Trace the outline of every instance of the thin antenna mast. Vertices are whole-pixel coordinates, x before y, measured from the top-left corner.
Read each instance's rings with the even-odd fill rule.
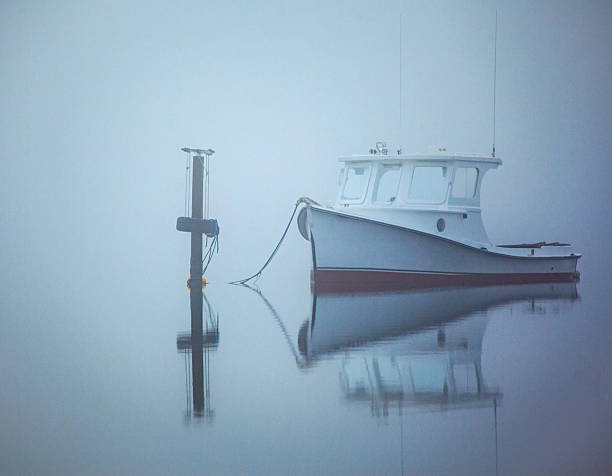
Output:
[[[402,105],[403,101],[402,92],[402,39],[403,28],[402,19],[402,14],[400,14],[400,26],[399,49],[399,124],[399,141],[398,156],[402,151],[402,145],[401,147],[402,140],[403,128]]]
[[[498,12],[496,8],[495,27],[495,31],[494,54],[494,86],[493,109],[493,140],[492,153],[492,157],[495,157],[496,121],[496,67],[497,45],[497,41],[498,19]]]
[[[494,410],[495,432],[495,460],[496,472],[496,476],[498,475],[498,435],[497,414],[497,400],[498,399],[494,398]]]

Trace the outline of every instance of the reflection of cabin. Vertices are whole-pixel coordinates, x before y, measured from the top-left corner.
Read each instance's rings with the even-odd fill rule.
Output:
[[[415,406],[443,410],[453,408],[478,407],[493,405],[493,400],[501,400],[502,394],[489,388],[483,380],[481,366],[482,340],[488,318],[478,315],[436,328],[427,329],[376,346],[370,351],[355,353],[356,357],[352,359],[350,351],[342,362],[341,383],[345,397],[350,401],[370,401],[375,414],[382,407],[384,413],[390,405]]]
[[[389,406],[415,406],[443,410],[454,408],[479,407],[492,405],[494,399],[499,400],[503,397],[500,392],[489,389],[483,382],[480,366],[480,355],[476,356],[467,350],[458,349],[445,352],[428,353],[399,356],[374,354],[373,356],[344,360],[341,371],[341,383],[345,398],[350,401],[369,401],[375,414],[379,413],[381,408],[385,414]]]

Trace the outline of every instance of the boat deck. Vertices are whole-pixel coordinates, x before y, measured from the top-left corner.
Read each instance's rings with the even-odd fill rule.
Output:
[[[508,248],[538,248],[554,246],[557,247],[566,246],[570,246],[569,244],[556,242],[546,243],[548,242],[537,242],[535,243],[525,243],[517,244],[497,245],[497,247]]]

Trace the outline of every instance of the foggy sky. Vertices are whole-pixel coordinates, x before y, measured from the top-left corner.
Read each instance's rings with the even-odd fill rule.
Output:
[[[322,203],[335,197],[338,155],[365,153],[379,140],[386,140],[391,151],[401,144],[405,153],[424,152],[432,145],[445,146],[449,152],[490,153],[492,137],[493,46],[496,3],[499,15],[497,81],[497,154],[504,166],[487,174],[482,191],[483,220],[493,243],[550,240],[570,242],[585,256],[577,264],[585,282],[609,281],[611,218],[610,202],[612,91],[612,3],[605,1],[498,1],[322,2],[26,2],[6,0],[0,4],[0,210],[1,314],[0,349],[5,356],[24,356],[19,368],[2,368],[2,380],[23,378],[29,395],[75,401],[78,407],[103,406],[122,416],[141,404],[136,420],[146,428],[149,406],[162,399],[172,402],[180,388],[122,388],[121,399],[107,383],[141,378],[148,384],[174,369],[174,337],[187,315],[184,284],[188,268],[188,237],[174,230],[176,217],[184,213],[184,146],[216,149],[212,161],[212,215],[219,218],[221,250],[212,265],[208,280],[222,283],[252,274],[272,250],[298,197],[307,195]],[[279,274],[286,289],[271,291],[289,296],[301,289],[300,301],[283,303],[299,325],[307,314],[310,250],[293,226],[272,271]],[[42,444],[47,437],[17,425],[9,427],[58,464],[71,452],[68,439],[97,416],[72,408],[89,419],[63,427],[67,440],[57,439],[55,452]],[[27,421],[41,422],[56,431],[68,419],[44,412],[45,398],[34,408],[21,406],[20,394],[3,397],[2,408],[26,408]],[[58,371],[97,391],[91,400],[55,385]],[[399,17],[403,17],[402,100],[399,104]],[[243,318],[259,329],[247,301],[232,303],[244,312],[227,318]],[[603,320],[605,305],[589,303],[589,313]],[[85,367],[72,368],[76,350],[88,357]],[[146,339],[166,345],[162,352],[146,347]],[[94,455],[98,444],[92,436],[85,444]],[[127,363],[118,357],[125,349],[134,349]],[[106,429],[109,442],[123,426]],[[256,357],[269,366],[265,347]],[[280,271],[282,260],[290,261],[294,268]],[[199,440],[186,442],[196,452]],[[588,331],[595,341],[600,328]],[[513,320],[497,323],[512,328]],[[284,369],[294,378],[295,367]],[[326,389],[332,399],[337,388]]]
[[[222,223],[222,243],[242,257],[245,269],[260,261],[280,232],[295,199],[304,194],[322,202],[334,197],[338,155],[366,152],[377,140],[386,140],[392,149],[400,142],[405,153],[425,151],[432,145],[445,145],[450,152],[490,153],[492,136],[492,77],[495,6],[493,2],[389,2],[382,8],[369,2],[296,4],[236,2],[159,3],[3,2],[0,14],[2,182],[2,259],[12,261],[24,258],[24,245],[32,244],[36,254],[64,253],[69,260],[83,245],[77,234],[107,259],[120,252],[132,256],[151,234],[164,235],[168,248],[141,250],[145,253],[183,254],[184,238],[173,231],[174,218],[183,213],[184,159],[180,146],[213,147],[212,210]],[[497,154],[505,164],[486,178],[482,198],[485,224],[493,242],[553,239],[571,242],[583,253],[610,233],[609,193],[610,155],[612,9],[608,2],[524,2],[498,2]],[[399,16],[403,15],[403,130],[399,132]],[[118,233],[132,235],[135,249],[113,249],[112,235]],[[244,268],[231,266],[228,279]]]

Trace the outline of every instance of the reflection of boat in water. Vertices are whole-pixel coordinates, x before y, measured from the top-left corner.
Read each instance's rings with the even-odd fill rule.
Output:
[[[494,440],[496,474],[498,467],[498,407],[504,396],[501,390],[488,383],[483,375],[481,362],[484,336],[489,317],[502,312],[525,311],[525,303],[539,314],[544,314],[551,306],[555,314],[563,300],[570,302],[578,298],[575,283],[542,283],[515,285],[429,289],[374,293],[313,294],[311,316],[299,329],[296,347],[282,319],[272,304],[257,287],[241,284],[259,295],[277,323],[299,368],[309,368],[309,375],[316,363],[339,365],[342,401],[355,409],[369,408],[373,416],[378,417],[398,416],[401,468],[404,475],[405,437],[405,413],[478,409],[478,413],[492,416],[492,436]],[[445,419],[439,419],[440,430],[446,432]],[[311,398],[318,398],[315,389]],[[413,427],[417,420],[408,420]]]
[[[303,359],[311,363],[341,352],[345,353],[340,373],[343,392],[347,401],[369,401],[374,409],[387,408],[391,403],[441,409],[496,405],[503,394],[484,383],[481,367],[482,342],[488,320],[486,311],[515,302],[535,300],[541,301],[578,298],[575,283],[549,283],[545,284],[511,285],[468,288],[451,288],[368,294],[329,294],[313,295],[312,318],[303,324],[299,331],[298,346]]]
[[[389,338],[393,338],[434,326],[441,325],[458,318],[499,305],[517,301],[526,301],[532,299],[573,299],[577,297],[576,285],[572,283],[543,283],[539,284],[429,289],[383,293],[359,294],[314,294],[311,321],[305,323],[300,330],[298,339],[301,352],[307,360],[315,360],[324,354]]]

